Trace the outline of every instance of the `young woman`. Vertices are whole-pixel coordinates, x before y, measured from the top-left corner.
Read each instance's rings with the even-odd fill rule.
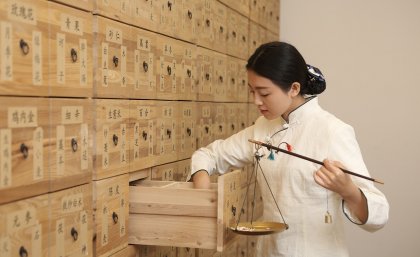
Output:
[[[307,65],[303,57],[294,46],[284,42],[272,42],[261,45],[249,59],[247,65],[249,88],[255,103],[262,115],[255,124],[224,140],[217,140],[205,147],[199,149],[192,155],[192,179],[196,188],[208,188],[210,183],[209,174],[226,172],[232,167],[242,167],[253,162],[256,154],[260,156],[260,164],[289,229],[280,233],[259,237],[257,248],[257,256],[272,257],[276,256],[299,257],[319,256],[334,257],[348,256],[344,238],[344,222],[348,220],[368,231],[375,231],[383,227],[388,219],[389,205],[384,195],[374,186],[373,182],[346,174],[339,167],[368,176],[368,171],[365,165],[352,127],[348,125],[320,107],[316,96],[324,91],[326,84],[323,75],[317,68]],[[263,221],[282,221],[274,201],[262,175],[258,171],[258,179],[264,200]],[[282,153],[276,153],[265,148],[258,148],[247,140],[252,139],[283,148],[287,146],[294,152],[319,160],[324,160],[323,166]],[[330,215],[327,220],[332,222],[324,222],[326,213]]]

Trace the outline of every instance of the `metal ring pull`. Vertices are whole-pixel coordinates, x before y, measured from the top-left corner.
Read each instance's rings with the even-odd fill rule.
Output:
[[[223,76],[219,76],[219,80],[222,84],[223,83],[223,79],[224,81]]]
[[[169,129],[167,129],[166,133],[168,136],[170,140],[172,132],[170,129]]]
[[[243,36],[242,37],[243,42],[246,42],[246,38],[247,37]]]
[[[73,47],[71,50],[71,58],[73,63],[74,63],[76,62],[78,58],[77,52]]]
[[[219,131],[223,132],[221,131],[223,131],[223,126],[221,125],[219,125]]]
[[[77,241],[78,237],[78,233],[76,229],[73,227],[71,230],[71,235],[74,241]]]
[[[208,73],[205,74],[206,80],[210,80],[210,74]]]
[[[192,73],[190,69],[187,69],[187,75],[190,79],[192,74]]]
[[[235,84],[235,78],[231,78],[232,85],[233,84]]]
[[[186,129],[188,136],[191,136],[192,132],[193,131],[189,128]]]
[[[235,126],[236,125],[232,124],[231,125],[232,130],[235,130]]]
[[[206,24],[209,28],[210,26],[210,20],[208,19],[206,19]]]
[[[243,128],[245,128],[245,123],[243,121],[241,124],[242,129]]]
[[[205,127],[206,134],[210,133],[209,132],[209,128],[210,127],[206,126]]]
[[[144,139],[146,142],[147,138],[148,135],[146,131],[143,131],[142,134],[143,139]]]
[[[27,146],[23,143],[20,145],[20,150],[23,155],[24,159],[27,159],[29,155],[29,150]]]
[[[118,218],[119,220],[118,215],[116,212],[113,212],[112,217],[114,224],[117,224],[118,222]]]
[[[167,5],[170,11],[172,10],[172,4],[169,0],[167,4]]]
[[[189,19],[192,19],[192,13],[189,9],[187,13]]]
[[[19,253],[20,257],[27,257],[28,255],[28,253],[26,249],[22,246],[21,246],[19,250]]]
[[[118,136],[114,134],[113,137],[113,142],[116,147],[118,144]]]
[[[78,144],[76,139],[74,138],[71,139],[71,144],[73,152],[76,152],[78,148]]]
[[[236,33],[237,32],[233,31],[232,32],[233,37],[237,38],[236,37]]]
[[[116,68],[117,66],[118,68],[118,64],[119,60],[118,57],[114,56],[113,57],[113,62]]]
[[[171,72],[171,67],[169,66],[167,66],[167,69],[168,75],[171,75],[172,71]]]
[[[23,54],[26,55],[29,53],[29,48],[30,50],[28,43],[22,39],[20,39],[19,45]]]
[[[233,216],[236,216],[236,207],[235,207],[232,205],[231,209]]]
[[[224,31],[224,30],[223,26],[220,26],[219,31],[221,33],[225,32]]]
[[[146,73],[148,70],[148,63],[144,61],[143,64],[143,68]]]

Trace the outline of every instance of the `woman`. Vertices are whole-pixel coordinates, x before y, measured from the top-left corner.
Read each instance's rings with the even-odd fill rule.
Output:
[[[324,91],[326,85],[324,77],[318,69],[308,65],[295,47],[283,42],[272,42],[261,45],[249,59],[247,65],[249,87],[255,103],[262,115],[255,124],[224,140],[217,140],[206,147],[198,149],[192,156],[192,179],[196,188],[208,188],[210,183],[209,174],[224,173],[231,167],[242,167],[252,162],[257,153],[260,157],[260,166],[265,175],[289,229],[281,233],[260,237],[257,247],[257,256],[290,256],[303,257],[316,256],[335,257],[348,256],[344,238],[344,223],[346,219],[368,231],[375,231],[383,227],[388,219],[389,206],[385,197],[370,181],[346,174],[339,167],[343,167],[369,177],[352,127],[346,124],[320,107],[316,96]],[[282,221],[265,181],[259,171],[258,179],[265,200],[262,221]],[[291,150],[297,153],[319,160],[324,160],[323,166],[281,153],[276,153],[265,148],[257,148],[247,140],[252,139]]]

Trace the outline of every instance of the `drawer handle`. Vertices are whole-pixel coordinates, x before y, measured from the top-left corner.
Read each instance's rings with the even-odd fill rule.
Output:
[[[225,32],[224,31],[224,30],[223,26],[220,26],[219,31],[221,33]]]
[[[167,66],[167,69],[168,75],[171,75],[172,71],[171,72],[171,67],[169,66]]]
[[[193,131],[189,128],[186,129],[188,136],[191,136],[192,132]]]
[[[190,248],[188,247],[186,247],[186,251],[189,252],[190,252]]]
[[[253,42],[254,47],[255,45],[256,47],[256,43],[257,44],[255,40]]]
[[[232,34],[235,39],[236,37],[236,32],[234,31],[232,31]]]
[[[242,85],[245,86],[246,82],[245,80],[242,80]]]
[[[76,152],[78,148],[78,144],[76,139],[74,138],[72,138],[71,143],[72,148],[73,152]]]
[[[144,139],[146,142],[147,138],[148,135],[146,131],[143,131],[142,134],[143,139]]]
[[[172,10],[172,4],[169,0],[167,4],[167,5],[170,11]]]
[[[254,0],[253,3],[255,5],[258,3],[256,2],[258,1]]]
[[[148,63],[144,61],[143,64],[143,68],[146,73],[148,70]]]
[[[241,124],[242,129],[243,128],[245,128],[245,123],[243,121]]]
[[[71,230],[71,235],[74,241],[77,241],[78,237],[78,233],[76,229],[73,227]]]
[[[223,126],[221,125],[219,125],[219,131],[222,132],[223,130]]]
[[[22,245],[19,250],[19,256],[22,257],[27,257],[28,255],[28,253],[26,249],[25,249]]]
[[[27,146],[23,143],[20,145],[20,150],[23,155],[24,159],[27,159],[29,155],[29,150]]]
[[[118,216],[116,212],[113,212],[112,217],[114,224],[117,224],[118,222]]]
[[[187,75],[190,79],[192,74],[190,69],[187,69]]]
[[[243,36],[242,37],[243,42],[246,42],[246,38],[247,37]]]
[[[272,17],[273,13],[274,12],[270,11],[270,17]]]
[[[118,57],[114,56],[113,57],[113,62],[116,68],[117,66],[118,68],[118,64],[119,60]]]
[[[235,126],[236,125],[232,124],[231,125],[232,130],[235,130]]]
[[[210,133],[209,132],[209,128],[210,127],[206,126],[205,127],[206,134]]]
[[[118,136],[114,134],[113,137],[113,142],[116,147],[118,144]]]
[[[170,129],[169,129],[167,129],[166,133],[168,136],[170,140],[172,132]]]
[[[232,78],[231,80],[232,84],[235,84],[235,78]]]
[[[189,19],[192,19],[192,13],[189,9],[187,13]]]
[[[208,73],[205,74],[206,80],[210,80],[210,74]]]
[[[232,205],[231,209],[233,216],[236,216],[236,207],[235,207]]]
[[[223,83],[223,79],[224,81],[223,76],[219,76],[219,80],[222,84]]]
[[[210,20],[208,19],[206,19],[206,23],[207,27],[210,27]]]
[[[29,52],[29,46],[27,42],[26,42],[22,39],[21,38],[19,43],[21,50],[24,55],[27,55]]]
[[[71,58],[73,63],[75,63],[77,60],[78,59],[77,52],[73,47],[71,50]]]

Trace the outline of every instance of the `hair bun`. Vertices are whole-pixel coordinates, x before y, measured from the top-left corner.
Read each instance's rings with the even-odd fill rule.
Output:
[[[326,86],[326,81],[324,76],[320,70],[318,68],[311,65],[307,64],[307,78],[308,76],[307,82],[307,86],[305,92],[302,93],[307,94],[313,95],[322,93],[325,90]]]

